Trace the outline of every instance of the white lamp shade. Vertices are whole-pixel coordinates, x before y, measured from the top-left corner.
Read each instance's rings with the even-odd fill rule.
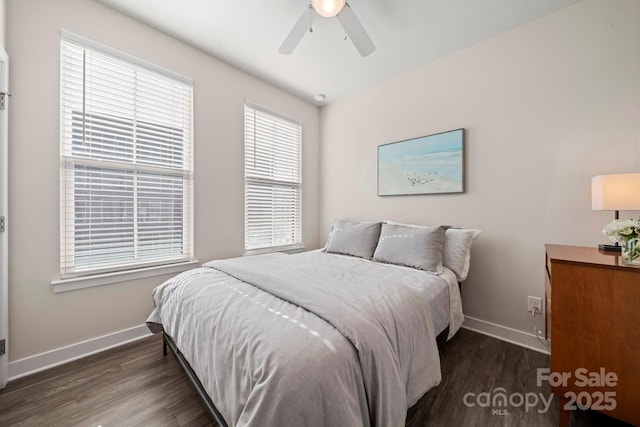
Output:
[[[640,210],[640,173],[601,175],[592,178],[592,210]]]
[[[312,5],[315,10],[319,14],[324,17],[333,17],[337,15],[343,8],[345,6],[346,0],[312,0]]]

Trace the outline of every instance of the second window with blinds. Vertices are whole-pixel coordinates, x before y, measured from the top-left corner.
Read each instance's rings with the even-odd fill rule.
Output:
[[[302,131],[300,122],[250,102],[245,103],[244,120],[245,182],[245,254],[294,249],[302,247],[302,211],[301,152],[302,146],[301,135]]]

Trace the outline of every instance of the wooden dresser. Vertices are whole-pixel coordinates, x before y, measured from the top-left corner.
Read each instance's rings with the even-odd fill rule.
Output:
[[[587,406],[633,425],[640,426],[640,268],[623,265],[619,256],[606,254],[595,248],[546,244],[546,338],[551,339],[550,372],[550,382],[552,390],[560,399],[560,425],[568,425],[570,412],[562,409],[567,405]]]

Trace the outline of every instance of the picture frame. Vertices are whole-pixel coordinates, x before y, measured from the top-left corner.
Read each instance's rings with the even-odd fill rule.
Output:
[[[378,146],[378,196],[444,194],[465,193],[464,128],[444,132],[386,144]]]

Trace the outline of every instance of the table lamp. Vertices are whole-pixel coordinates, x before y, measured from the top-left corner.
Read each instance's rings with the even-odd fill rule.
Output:
[[[592,178],[592,210],[610,210],[615,212],[614,218],[619,220],[619,210],[640,210],[640,173],[601,175]],[[607,245],[603,244],[599,245],[599,249],[605,251],[621,251],[620,247],[616,241],[615,245]]]

